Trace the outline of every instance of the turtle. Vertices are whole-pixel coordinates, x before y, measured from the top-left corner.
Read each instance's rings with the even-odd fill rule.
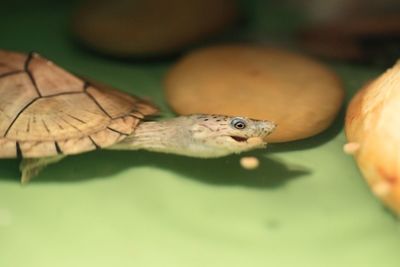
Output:
[[[154,119],[159,112],[158,108],[149,101],[91,80],[75,75],[35,52],[26,53],[4,50],[0,50],[0,158],[20,158],[21,183],[26,183],[46,166],[59,161],[65,157],[98,149],[135,150],[143,149],[156,152],[171,153],[186,156],[204,158],[213,158],[258,148],[264,148],[267,144],[266,138],[276,127],[274,122],[267,120],[258,120],[245,117],[208,114],[193,114],[158,120]]]

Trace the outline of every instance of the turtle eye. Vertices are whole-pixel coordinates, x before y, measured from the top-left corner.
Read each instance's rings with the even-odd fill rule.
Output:
[[[231,126],[232,126],[237,129],[241,130],[247,127],[246,123],[243,119],[239,118],[236,118],[231,121]]]

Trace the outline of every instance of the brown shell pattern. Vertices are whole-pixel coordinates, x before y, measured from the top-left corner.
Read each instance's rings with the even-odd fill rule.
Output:
[[[50,61],[35,53],[25,54],[0,50],[0,158],[24,157],[29,158],[74,154],[109,146],[120,141],[132,133],[140,121],[146,116],[154,114],[158,111],[153,105],[141,99],[99,84],[85,81],[60,68]]]

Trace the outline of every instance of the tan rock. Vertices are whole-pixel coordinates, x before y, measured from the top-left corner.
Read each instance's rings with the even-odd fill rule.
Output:
[[[140,56],[151,56],[176,52],[187,46],[207,38],[223,30],[234,22],[237,16],[237,9],[234,0],[138,0],[134,1],[126,0],[116,0],[112,1],[102,0],[87,0],[76,10],[73,20],[73,30],[76,36],[86,45],[101,52],[121,57]]]
[[[358,144],[358,148],[353,154],[362,173],[371,188],[372,192],[378,197],[387,205],[398,214],[400,214],[400,102],[400,61],[395,66],[387,71],[375,80],[366,85],[352,100],[348,108],[345,127],[347,138],[351,144]]]
[[[304,56],[297,54],[269,47],[245,45],[225,45],[200,49],[189,54],[172,67],[165,79],[166,95],[168,102],[175,111],[180,114],[201,113],[210,113],[245,116],[257,119],[266,119],[274,121],[278,126],[274,133],[267,138],[271,142],[281,142],[302,139],[319,133],[325,129],[331,124],[340,108],[344,97],[344,93],[341,83],[336,75],[324,65]]]

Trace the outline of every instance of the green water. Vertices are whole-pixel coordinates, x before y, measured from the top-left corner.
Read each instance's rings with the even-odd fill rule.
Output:
[[[14,160],[0,160],[0,267],[141,266],[192,266],[312,267],[329,266],[398,267],[400,240],[399,223],[370,193],[351,158],[342,153],[342,145],[346,142],[342,127],[343,111],[333,126],[322,135],[300,142],[272,145],[269,150],[248,153],[260,157],[261,167],[255,171],[245,171],[239,167],[239,157],[235,156],[212,160],[205,160],[142,152],[99,151],[72,157],[48,168],[28,186],[21,187],[18,180],[18,162]],[[175,59],[147,62],[123,62],[101,57],[83,50],[72,41],[68,31],[68,15],[71,5],[46,1],[46,6],[16,1],[0,8],[0,47],[20,51],[38,51],[69,70],[97,79],[141,96],[146,96],[158,104],[167,116],[171,116],[162,93],[162,76]],[[348,100],[363,83],[381,70],[353,65],[329,63],[344,80]],[[237,29],[247,39],[265,39],[264,34],[273,32],[271,22],[279,24],[279,11],[275,19],[265,15],[273,12],[249,6],[248,11],[254,15],[249,23],[250,28]],[[282,27],[280,33],[294,29],[296,25],[293,21]]]

